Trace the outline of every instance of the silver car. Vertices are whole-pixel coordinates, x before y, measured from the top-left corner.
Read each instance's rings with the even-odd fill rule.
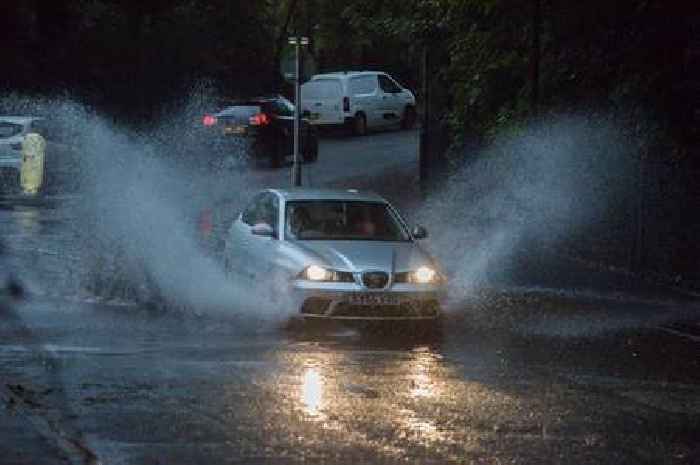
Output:
[[[397,211],[384,199],[376,194],[359,192],[355,190],[300,189],[266,190],[259,193],[233,223],[225,239],[224,260],[227,269],[251,280],[254,285],[273,283],[274,294],[291,296],[291,301],[302,317],[351,320],[437,320],[441,312],[440,304],[445,288],[445,277],[438,265],[415,241],[428,235],[421,226],[410,231]]]

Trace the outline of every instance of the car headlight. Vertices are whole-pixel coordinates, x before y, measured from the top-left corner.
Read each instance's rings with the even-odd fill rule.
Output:
[[[300,279],[319,282],[346,282],[350,283],[355,282],[353,274],[350,272],[331,270],[318,265],[310,265],[301,272],[298,277]]]
[[[434,283],[438,282],[439,278],[437,271],[430,267],[426,266],[422,266],[417,269],[411,273],[411,282],[419,284],[427,284]]]
[[[326,269],[320,266],[316,265],[311,265],[304,270],[303,274],[306,279],[313,281],[328,281],[332,274]]]

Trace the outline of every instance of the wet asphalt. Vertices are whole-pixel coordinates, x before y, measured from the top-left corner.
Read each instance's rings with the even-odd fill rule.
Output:
[[[256,308],[213,314],[150,308],[127,301],[103,301],[81,291],[74,278],[81,274],[71,219],[73,198],[55,198],[33,204],[10,199],[0,202],[0,235],[9,252],[3,263],[23,280],[29,292],[23,301],[4,300],[0,317],[0,463],[206,464],[217,463],[276,464],[298,463],[379,464],[391,463],[558,464],[700,464],[700,333],[697,298],[611,271],[593,270],[573,261],[531,258],[526,271],[509,273],[516,279],[475,290],[449,305],[440,333],[421,334],[401,325],[351,327],[331,325],[289,329],[283,320],[256,318]],[[385,169],[413,169],[415,133],[379,133],[359,141],[327,136],[322,143],[317,183],[333,181],[328,173],[357,177],[373,158]],[[281,182],[289,173],[262,170],[260,183]]]

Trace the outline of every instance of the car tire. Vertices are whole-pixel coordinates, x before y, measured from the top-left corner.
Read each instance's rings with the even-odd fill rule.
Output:
[[[353,134],[357,136],[365,136],[367,133],[367,121],[365,115],[362,113],[357,113],[353,119]]]
[[[401,125],[402,129],[412,129],[415,125],[417,117],[415,108],[411,106],[407,106],[404,111],[403,117],[401,121]]]

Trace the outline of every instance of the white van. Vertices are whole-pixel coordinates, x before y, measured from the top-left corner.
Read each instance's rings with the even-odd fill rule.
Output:
[[[403,128],[411,128],[415,124],[416,116],[415,97],[411,92],[400,85],[386,73],[373,71],[349,72],[328,73],[316,75],[301,86],[301,108],[311,123],[318,126],[347,125],[358,135],[364,135],[369,128],[378,128],[400,123]]]

